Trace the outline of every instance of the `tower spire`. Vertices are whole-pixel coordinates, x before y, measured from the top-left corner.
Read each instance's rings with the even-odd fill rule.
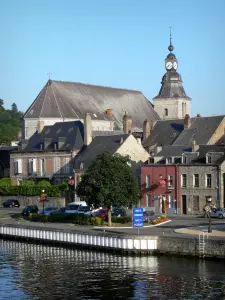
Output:
[[[172,45],[172,41],[171,30],[171,25],[170,27],[170,44],[168,48],[169,51],[172,52],[174,48]]]

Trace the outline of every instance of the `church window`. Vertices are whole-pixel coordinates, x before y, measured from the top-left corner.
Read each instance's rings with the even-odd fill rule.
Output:
[[[167,116],[168,116],[168,109],[166,108],[164,112],[164,115]]]

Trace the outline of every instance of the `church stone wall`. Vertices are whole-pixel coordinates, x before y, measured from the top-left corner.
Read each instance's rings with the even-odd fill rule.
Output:
[[[185,99],[179,99],[157,98],[159,99],[154,99],[154,108],[157,113],[161,119],[183,119],[186,114],[189,114],[190,116],[191,106],[191,100]],[[182,104],[182,103],[186,103],[186,108],[184,111]],[[168,115],[165,114],[165,110],[167,109],[168,113]]]

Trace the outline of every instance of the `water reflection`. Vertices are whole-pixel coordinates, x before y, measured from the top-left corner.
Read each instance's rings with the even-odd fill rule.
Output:
[[[190,259],[166,257],[132,257],[122,256],[99,252],[79,250],[64,248],[50,247],[43,245],[37,245],[0,240],[0,299],[74,299],[151,299],[225,299],[225,266],[224,262],[218,261],[201,261]]]

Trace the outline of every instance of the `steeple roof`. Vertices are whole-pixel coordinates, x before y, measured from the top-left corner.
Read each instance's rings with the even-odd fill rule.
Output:
[[[172,44],[171,31],[170,33],[170,44],[168,48],[170,52],[167,56],[165,60],[166,68],[167,71],[162,78],[160,91],[159,92],[157,96],[152,99],[155,100],[153,99],[163,98],[161,99],[167,98],[171,99],[184,98],[190,100],[191,98],[187,96],[185,91],[183,87],[181,75],[177,72],[178,62],[175,54],[171,52],[174,50],[174,46]]]
[[[152,99],[161,98],[168,98],[172,99],[183,98],[189,99],[191,98],[187,96],[182,84],[182,82],[181,75],[177,72],[174,70],[170,70],[172,71],[167,71],[162,78],[161,87],[158,95]]]

